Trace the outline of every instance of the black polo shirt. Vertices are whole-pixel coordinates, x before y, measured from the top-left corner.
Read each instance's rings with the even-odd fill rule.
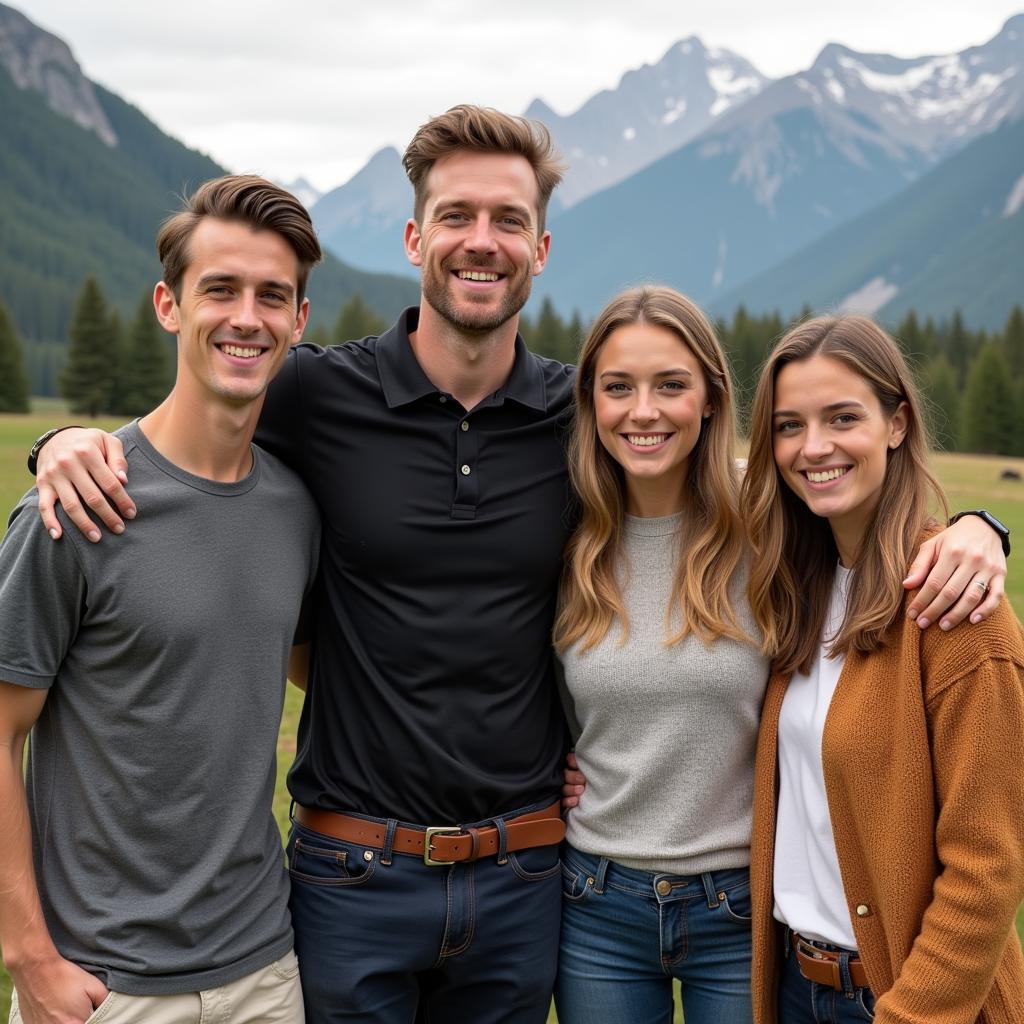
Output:
[[[325,349],[305,343],[294,349],[268,393],[256,440],[300,473],[322,509],[323,533],[311,674],[288,788],[299,804],[430,824],[469,822],[557,796],[565,730],[554,681],[550,638],[563,550],[574,522],[564,455],[572,388],[572,369],[531,354],[517,337],[514,367],[506,385],[470,412],[430,383],[413,354],[407,336],[417,325],[418,310],[410,308],[387,334]]]

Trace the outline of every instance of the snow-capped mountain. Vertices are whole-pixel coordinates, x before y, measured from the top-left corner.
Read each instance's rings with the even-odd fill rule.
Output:
[[[539,98],[530,105],[525,116],[545,122],[570,168],[552,201],[551,216],[586,197],[621,180],[689,141],[729,110],[758,93],[769,81],[744,58],[722,49],[708,48],[693,36],[672,46],[659,62],[626,72],[616,89],[599,92],[571,115],[559,116]],[[323,242],[337,255],[369,270],[409,273],[401,244],[400,227],[411,212],[411,192],[396,150],[389,147],[378,152],[348,183],[325,194],[310,210]]]
[[[570,169],[557,194],[563,208],[622,180],[697,136],[722,114],[760,92],[769,81],[749,61],[727,50],[707,47],[698,38],[692,37],[674,44],[657,63],[626,72],[616,89],[599,92],[571,115],[560,116],[539,98],[527,108],[526,117],[542,121],[551,131]]]

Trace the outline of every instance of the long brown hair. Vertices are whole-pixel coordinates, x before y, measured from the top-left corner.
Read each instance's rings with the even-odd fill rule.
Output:
[[[745,550],[737,507],[738,481],[734,458],[735,420],[732,383],[726,360],[709,320],[692,302],[670,288],[650,286],[621,293],[600,313],[581,349],[576,387],[577,409],[569,456],[570,475],[582,505],[581,521],[568,545],[559,612],[554,629],[555,645],[561,649],[579,641],[584,652],[602,640],[616,619],[621,625],[620,642],[627,638],[629,625],[616,574],[621,552],[625,509],[625,483],[622,468],[607,452],[597,435],[594,402],[595,368],[600,351],[614,331],[630,324],[647,323],[672,331],[694,355],[704,372],[712,414],[704,423],[689,462],[682,495],[687,516],[686,542],[680,546],[674,589],[677,598],[666,610],[666,626],[677,609],[681,626],[666,642],[672,646],[692,632],[709,644],[722,635],[750,641],[737,622],[728,588]]]
[[[945,497],[928,467],[929,445],[920,397],[908,365],[894,340],[872,320],[859,316],[813,318],[792,329],[776,345],[763,368],[752,408],[750,452],[740,502],[754,556],[748,589],[752,611],[763,636],[763,650],[781,671],[809,671],[819,648],[839,554],[828,520],[814,514],[781,478],[773,456],[773,419],[776,381],[783,366],[820,354],[844,364],[869,384],[888,417],[906,402],[908,427],[901,445],[887,452],[887,466],[880,499],[856,555],[845,619],[832,645],[833,653],[872,652],[884,645],[886,633],[901,612],[905,591],[901,584],[923,531],[930,525],[929,498],[945,511]]]

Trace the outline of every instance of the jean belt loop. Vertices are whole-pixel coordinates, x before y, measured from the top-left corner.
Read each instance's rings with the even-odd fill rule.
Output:
[[[392,862],[393,847],[395,834],[398,824],[397,819],[387,819],[385,837],[380,857],[380,863],[384,866],[390,866]]]
[[[497,853],[497,864],[502,865],[506,864],[508,859],[507,852],[507,828],[505,822],[500,818],[495,818],[494,821],[499,837],[499,843]]]
[[[720,905],[721,901],[715,885],[714,878],[710,872],[703,872],[701,878],[707,901],[707,905],[709,909],[715,909]]]
[[[843,992],[847,999],[853,999],[855,995],[855,987],[853,983],[850,968],[850,961],[852,954],[848,952],[841,952],[839,955],[839,966],[840,978],[843,988]]]
[[[607,857],[600,857],[595,877],[594,892],[597,894],[603,895],[605,891],[605,881],[610,862]]]

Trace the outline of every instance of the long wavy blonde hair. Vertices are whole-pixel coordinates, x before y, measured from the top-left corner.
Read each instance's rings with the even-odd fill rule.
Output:
[[[666,639],[671,646],[693,633],[709,644],[722,635],[750,641],[738,623],[728,589],[745,549],[737,506],[739,485],[734,457],[735,419],[732,382],[725,357],[708,318],[690,301],[670,288],[650,286],[621,293],[600,313],[581,349],[576,386],[577,409],[569,456],[570,475],[582,506],[581,522],[569,542],[554,635],[559,650],[578,642],[584,652],[602,640],[616,620],[621,624],[620,643],[628,637],[629,624],[616,573],[620,563],[626,502],[624,472],[598,439],[594,402],[595,370],[599,354],[610,336],[621,327],[644,322],[671,331],[696,357],[704,373],[711,412],[690,455],[682,496],[686,522],[674,583],[676,598],[666,610],[666,633],[670,632],[674,612],[678,611],[679,628]]]
[[[741,508],[754,555],[748,589],[751,608],[763,637],[763,651],[780,671],[808,672],[819,649],[839,554],[828,520],[815,515],[781,478],[773,455],[775,388],[779,372],[788,364],[822,354],[839,362],[868,382],[887,417],[906,402],[908,427],[901,445],[887,452],[887,466],[879,502],[856,555],[845,619],[831,647],[835,653],[872,652],[884,645],[887,632],[901,612],[905,593],[902,582],[923,532],[935,525],[928,511],[931,499],[946,514],[945,495],[928,467],[929,445],[921,399],[908,366],[893,338],[872,321],[862,316],[819,317],[800,324],[785,335],[773,349],[762,372],[753,404],[748,468],[742,485]]]

